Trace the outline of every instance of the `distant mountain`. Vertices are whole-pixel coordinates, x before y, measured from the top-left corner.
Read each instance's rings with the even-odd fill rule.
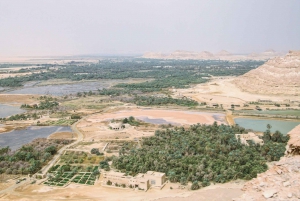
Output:
[[[280,55],[281,54],[273,50],[268,50],[264,52],[260,53],[254,53],[247,55],[233,54],[225,50],[223,50],[214,55],[213,53],[207,51],[199,52],[177,50],[169,54],[166,54],[158,52],[159,53],[153,52],[149,52],[145,53],[142,57],[144,58],[157,59],[172,59],[185,60],[189,59],[202,60],[212,60],[216,59],[225,60],[267,60],[269,59]]]
[[[235,84],[243,90],[248,92],[260,94],[277,94],[296,95],[300,95],[300,51],[290,51],[286,56],[280,57],[276,57],[271,59],[261,66],[241,76],[237,77],[234,81]],[[272,54],[269,52],[265,54]]]
[[[216,59],[216,57],[211,53],[207,51],[200,52],[186,51],[181,50],[177,50],[169,54],[156,53],[150,52],[152,53],[146,53],[141,57],[145,58],[149,58],[164,59],[184,59],[182,60],[189,59],[201,59],[199,60],[206,59]]]
[[[215,55],[218,56],[231,56],[233,55],[229,52],[225,50],[223,50],[219,52]]]
[[[255,60],[259,59],[263,60],[267,60],[271,58],[277,57],[278,56],[282,56],[282,54],[272,49],[268,50],[267,50],[261,53],[252,53],[247,56],[250,59],[255,59]]]

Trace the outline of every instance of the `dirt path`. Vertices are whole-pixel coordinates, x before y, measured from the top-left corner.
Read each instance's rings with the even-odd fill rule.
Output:
[[[75,123],[71,126],[71,128],[77,135],[77,140],[74,142],[68,145],[61,148],[58,152],[52,159],[52,160],[48,162],[48,164],[41,169],[42,174],[46,174],[51,167],[58,161],[60,157],[64,152],[65,150],[83,140],[83,134],[76,128],[76,124],[77,125],[79,121]]]

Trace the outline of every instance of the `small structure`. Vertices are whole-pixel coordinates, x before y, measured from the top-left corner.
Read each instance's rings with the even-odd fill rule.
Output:
[[[155,188],[159,188],[161,189],[164,185],[166,181],[166,178],[165,173],[150,171],[144,174],[142,173],[137,174],[135,177],[131,176],[128,176],[124,173],[123,173],[111,171],[109,172],[105,172],[103,175],[104,180],[103,181],[105,185],[109,181],[114,185],[124,185],[127,187],[138,188],[146,191],[147,190],[151,187]]]
[[[258,99],[257,102],[272,102],[272,100],[264,99]]]
[[[121,130],[125,128],[126,127],[122,124],[124,123],[119,122],[121,123],[114,123],[110,122],[109,125],[110,128],[114,130]]]
[[[43,179],[47,177],[47,173],[37,173],[32,176],[36,179]]]
[[[247,145],[249,145],[247,141],[251,140],[252,141],[257,144],[263,145],[264,143],[262,139],[261,139],[256,135],[252,132],[248,132],[248,134],[235,134],[235,136],[237,140],[240,139],[241,143]]]
[[[263,111],[262,110],[259,106],[256,106],[255,109],[259,111]]]
[[[212,103],[212,106],[215,107],[219,107],[219,104],[217,103]]]

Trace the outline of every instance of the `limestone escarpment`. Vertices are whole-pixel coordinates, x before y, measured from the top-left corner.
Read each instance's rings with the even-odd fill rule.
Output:
[[[300,51],[290,51],[286,56],[282,57],[277,57],[268,61],[264,64],[256,69],[252,70],[245,74],[236,78],[233,82],[240,88],[244,91],[252,93],[261,94],[272,94],[295,95],[300,95]]]

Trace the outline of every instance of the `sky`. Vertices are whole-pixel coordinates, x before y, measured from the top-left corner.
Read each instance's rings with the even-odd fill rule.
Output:
[[[169,0],[30,0],[0,0],[0,56],[43,56],[78,55],[99,55],[114,54],[119,55],[142,54],[146,52],[161,52],[168,53],[176,50],[197,51],[208,51],[216,53],[222,50],[226,50],[232,53],[245,53],[262,52],[269,49],[273,49],[277,51],[300,50],[300,0]]]

